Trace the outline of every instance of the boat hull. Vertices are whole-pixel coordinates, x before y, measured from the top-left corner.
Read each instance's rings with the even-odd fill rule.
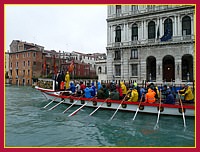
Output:
[[[129,102],[125,101],[121,104],[122,101],[118,100],[105,100],[94,98],[90,98],[76,97],[68,95],[62,95],[65,93],[61,91],[57,92],[50,91],[39,89],[37,90],[39,90],[43,93],[46,98],[50,101],[54,100],[56,102],[60,102],[64,100],[63,104],[68,104],[70,105],[74,103],[76,103],[73,105],[78,105],[82,106],[83,104],[87,104],[84,106],[96,108],[101,105],[101,108],[107,109],[111,109],[115,110],[119,108],[119,110],[134,112],[139,108],[139,112],[147,113],[158,114],[159,108],[159,103],[151,103],[153,104],[141,102],[143,103],[140,104],[140,102]],[[182,107],[178,103],[173,105],[171,104],[161,104],[161,108],[160,109],[161,114],[170,115],[182,115]],[[185,116],[195,116],[195,109],[194,105],[190,105],[183,105],[183,108]]]

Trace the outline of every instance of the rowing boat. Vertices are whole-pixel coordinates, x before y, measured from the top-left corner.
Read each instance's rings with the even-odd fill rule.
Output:
[[[123,102],[120,100],[109,100],[107,99],[105,103],[105,99],[89,98],[79,97],[71,95],[69,91],[54,91],[50,89],[46,89],[36,86],[35,88],[40,91],[41,91],[44,96],[45,96],[47,100],[57,102],[62,102],[62,104],[75,105],[90,107],[96,108],[99,107],[106,109],[120,110],[127,111],[131,111],[133,112],[138,111],[143,113],[147,113],[158,114],[158,110],[161,114],[170,115],[183,115],[182,111],[183,111],[185,116],[195,116],[195,108],[194,104],[186,104],[180,105],[178,101],[174,104],[163,104],[163,102],[160,106],[159,102],[152,103],[136,102],[125,101]]]

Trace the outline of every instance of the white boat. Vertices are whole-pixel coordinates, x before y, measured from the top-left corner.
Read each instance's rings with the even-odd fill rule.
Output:
[[[110,109],[127,111],[134,112],[138,112],[158,114],[159,111],[161,113],[159,114],[172,115],[183,115],[182,111],[184,111],[184,115],[187,116],[195,116],[195,108],[194,104],[181,104],[178,102],[175,104],[163,104],[158,101],[159,102],[153,103],[146,103],[138,101],[139,102],[134,102],[118,100],[101,99],[93,98],[76,97],[72,95],[70,95],[69,91],[57,91],[57,92],[52,89],[46,89],[36,86],[35,89],[40,90],[42,94],[46,97],[46,99],[52,102],[57,102],[70,105],[78,105],[84,107],[84,106],[88,107],[99,108]]]

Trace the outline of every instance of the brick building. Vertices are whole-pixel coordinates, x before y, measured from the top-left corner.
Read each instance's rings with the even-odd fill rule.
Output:
[[[32,78],[41,76],[42,73],[41,73],[43,57],[43,53],[44,47],[31,43],[24,42],[17,40],[13,40],[11,44],[10,43],[9,62],[9,73],[10,83],[14,84],[25,85],[31,85],[32,83]]]
[[[76,78],[80,79],[89,78],[96,78],[96,72],[95,68],[91,67],[91,64],[86,63],[76,60],[74,60],[74,69],[72,73],[70,73],[70,75],[72,79]],[[65,72],[63,73],[66,73],[69,67],[72,62],[73,61],[68,61],[68,62],[61,64],[61,70]]]

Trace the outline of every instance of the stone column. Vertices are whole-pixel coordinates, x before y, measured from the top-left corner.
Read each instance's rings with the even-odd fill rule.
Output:
[[[181,62],[181,58],[180,57],[176,57],[175,62],[175,82],[177,83],[181,83],[182,79],[182,71]]]
[[[164,35],[163,28],[162,18],[160,18],[160,37],[162,37]]]
[[[161,58],[157,58],[156,63],[156,82],[160,82],[161,84],[163,76],[162,63],[162,59]]]
[[[177,16],[174,16],[174,36],[177,36]]]
[[[191,20],[191,35],[194,35],[194,17],[192,13]]]
[[[181,22],[180,15],[178,15],[178,36],[182,36],[181,30],[182,32],[182,26]]]
[[[146,20],[144,22],[144,38],[145,40],[148,39],[148,35],[147,28],[148,30],[147,26],[148,27]]]

